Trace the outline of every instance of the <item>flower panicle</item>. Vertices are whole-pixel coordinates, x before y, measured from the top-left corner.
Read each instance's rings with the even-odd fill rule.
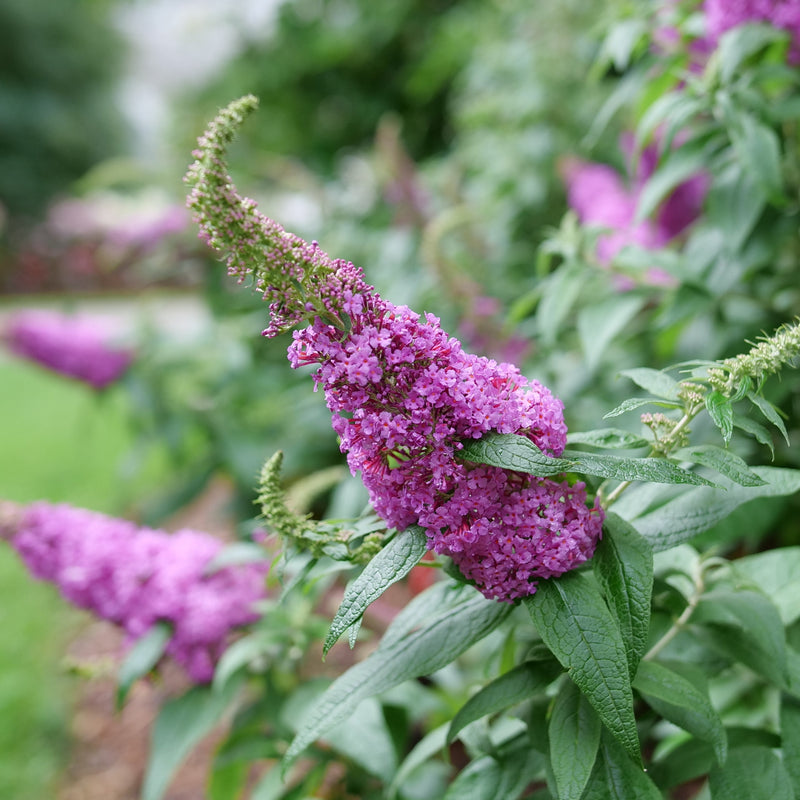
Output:
[[[782,367],[796,360],[800,355],[800,319],[791,324],[785,324],[778,328],[772,336],[765,336],[748,352],[722,361],[719,367],[709,369],[708,376],[711,387],[728,397],[739,395],[741,387],[747,387],[754,383],[758,386],[769,376],[780,371]]]
[[[165,652],[181,665],[195,683],[209,683],[232,632],[258,620],[255,604],[265,597],[265,579],[270,565],[267,557],[261,562],[213,569],[213,561],[223,548],[223,542],[207,533],[183,528],[173,533],[142,527],[132,522],[72,506],[37,502],[22,508],[0,500],[0,533],[7,538],[34,577],[53,583],[67,601],[119,626],[125,631],[129,644],[138,640],[159,623],[166,623],[172,631]]]
[[[263,335],[274,336],[321,315],[330,319],[339,327],[344,327],[343,308],[351,296],[373,289],[364,283],[361,270],[341,259],[333,259],[314,242],[308,243],[259,211],[255,200],[239,194],[229,174],[226,160],[228,147],[244,121],[258,106],[258,98],[248,95],[231,103],[221,111],[198,140],[198,147],[193,153],[195,160],[185,176],[185,182],[192,187],[187,204],[200,228],[200,238],[222,255],[229,274],[242,281],[251,276],[255,287],[269,304],[270,324]]]

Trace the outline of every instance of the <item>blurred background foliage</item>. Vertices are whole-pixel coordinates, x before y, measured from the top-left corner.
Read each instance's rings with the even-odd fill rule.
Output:
[[[112,4],[103,0],[77,0],[69,4],[52,4],[42,0],[7,0],[0,9],[0,197],[9,215],[37,216],[54,195],[70,191],[72,186],[93,164],[118,154],[124,146],[125,138],[121,118],[113,102],[114,85],[121,73],[121,39],[108,19]]]

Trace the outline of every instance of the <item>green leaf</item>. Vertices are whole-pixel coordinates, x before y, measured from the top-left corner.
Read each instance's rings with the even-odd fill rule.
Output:
[[[627,412],[641,407],[645,405],[656,405],[668,408],[681,408],[681,404],[677,402],[666,401],[648,397],[649,398],[629,398],[611,411],[604,415],[604,419],[615,417]]]
[[[800,700],[783,693],[781,698],[780,719],[780,729],[783,758],[783,763],[789,776],[796,797],[800,797]]]
[[[641,388],[660,398],[670,400],[678,400],[679,383],[662,371],[646,368],[636,368],[620,371],[620,375],[628,378]]]
[[[232,800],[240,798],[249,774],[251,765],[244,761],[238,761],[220,765],[214,764],[209,779],[207,787],[207,794],[208,800]]]
[[[778,428],[787,444],[790,445],[788,434],[783,421],[774,406],[763,397],[752,392],[748,392],[746,396],[761,412],[768,421]]]
[[[727,737],[720,717],[711,704],[710,698],[687,679],[659,663],[644,661],[640,664],[632,686],[641,694],[652,708],[666,719],[700,739],[712,744],[717,761],[723,764],[727,755]]]
[[[766,747],[751,746],[733,749],[724,765],[715,767],[708,776],[712,797],[717,800],[794,800],[795,797],[789,776],[781,762],[774,752]]]
[[[236,640],[225,650],[217,664],[214,674],[213,683],[214,690],[221,691],[224,687],[238,671],[264,654],[274,645],[274,638],[262,630],[255,630],[253,633]]]
[[[390,781],[397,768],[397,757],[393,739],[388,729],[381,704],[374,698],[365,698],[348,717],[346,721],[330,730],[326,739],[332,748],[348,758],[385,783]]]
[[[599,718],[585,696],[571,680],[567,679],[556,696],[552,708],[548,730],[550,745],[550,760],[558,798],[579,798],[588,782],[596,759],[599,746],[602,726]]]
[[[695,98],[689,97],[686,92],[676,91],[662,95],[649,106],[643,115],[637,127],[636,136],[637,145],[640,149],[660,125],[665,122],[671,125],[682,120],[688,119],[703,109],[702,103]]]
[[[595,454],[572,450],[565,450],[561,457],[573,463],[570,471],[619,480],[644,481],[659,483],[713,486],[713,483],[700,475],[686,470],[663,458],[627,458],[603,454]]]
[[[603,354],[615,336],[625,329],[646,303],[646,298],[633,294],[617,295],[602,301],[585,306],[578,313],[576,326],[588,368],[593,370],[600,362]]]
[[[442,800],[512,800],[516,800],[542,769],[543,765],[543,758],[530,750],[526,743],[502,759],[487,756],[474,760],[461,771],[449,786]]]
[[[628,449],[644,447],[650,444],[649,440],[625,430],[613,428],[603,428],[585,432],[569,432],[567,438],[568,444],[583,444],[599,448],[610,449]]]
[[[480,439],[467,441],[458,455],[463,459],[511,470],[530,473],[542,477],[556,475],[568,471],[574,466],[572,462],[561,458],[552,458],[546,455],[531,441],[527,437],[516,434],[506,434],[488,433]]]
[[[147,633],[137,640],[128,653],[120,668],[117,680],[116,705],[118,709],[123,705],[130,689],[134,682],[149,673],[156,665],[164,654],[171,638],[173,630],[170,624],[162,621],[154,624]]]
[[[733,425],[754,437],[759,443],[768,447],[774,460],[774,446],[770,432],[763,426],[739,414],[734,414]]]
[[[617,22],[611,27],[602,44],[600,52],[597,58],[601,63],[611,63],[618,72],[624,72],[630,64],[633,55],[647,32],[647,26],[644,20],[640,18],[628,18]]]
[[[448,730],[451,723],[445,723],[427,733],[412,749],[400,765],[387,790],[387,800],[393,800],[400,788],[406,780],[417,768],[446,747]]]
[[[781,161],[780,140],[775,132],[752,115],[737,108],[735,119],[730,129],[731,142],[744,168],[750,175],[756,185],[771,202],[782,205],[784,197],[784,190]]]
[[[536,594],[523,600],[542,639],[561,663],[595,709],[603,722],[633,758],[639,759],[639,743],[633,709],[633,702],[625,649],[620,631],[596,586],[585,574],[572,572],[558,578],[540,582]]]
[[[733,410],[731,401],[720,392],[715,390],[706,395],[705,400],[705,406],[712,420],[722,433],[726,445],[730,440],[733,428]]]
[[[625,647],[630,676],[633,676],[646,647],[650,620],[650,611],[653,580],[653,555],[651,546],[630,524],[612,512],[607,512],[603,527],[603,537],[594,554],[595,574],[602,586],[611,611],[616,618]]]
[[[364,661],[350,668],[333,683],[314,706],[285,755],[283,766],[284,772],[309,745],[351,714],[361,700],[387,690],[407,680],[432,673],[451,663],[455,658],[498,626],[511,610],[509,606],[485,599],[471,587],[464,586],[450,591],[448,602],[439,605],[440,592],[426,592],[416,598],[426,597],[438,605],[427,604],[427,616],[422,627],[383,639],[376,650]]]
[[[775,549],[740,558],[731,563],[732,568],[744,578],[755,583],[762,592],[769,597],[778,610],[784,626],[789,626],[800,618],[800,547],[794,546]]]
[[[757,467],[752,470],[766,482],[763,486],[745,487],[732,483],[722,488],[701,487],[691,488],[653,511],[642,516],[629,518],[638,531],[651,542],[655,552],[668,549],[708,530],[742,504],[759,497],[782,496],[793,494],[800,489],[800,471],[781,468]]]
[[[560,673],[560,668],[553,661],[527,661],[500,676],[485,686],[468,700],[452,720],[447,736],[447,744],[451,743],[462,729],[473,722],[489,714],[504,710],[542,692]]]
[[[578,296],[585,282],[585,272],[581,264],[568,262],[549,276],[545,283],[543,295],[539,303],[536,316],[537,326],[540,334],[546,343],[554,344],[562,324],[568,315]]]
[[[428,538],[423,528],[415,525],[398,534],[368,562],[363,571],[348,586],[325,641],[323,651],[324,656],[342,634],[361,618],[366,608],[384,592],[387,588],[407,575],[427,550]]]
[[[651,763],[649,771],[655,782],[665,790],[709,773],[716,761],[714,753],[710,744],[692,737],[670,750],[662,757]],[[743,746],[755,746],[780,747],[780,740],[774,733],[761,729],[731,726],[725,729],[729,750],[737,749]]]
[[[732,80],[742,63],[750,57],[778,39],[785,36],[784,32],[769,24],[747,23],[726,31],[720,38],[717,48],[717,55],[719,66],[721,83],[728,84]]]
[[[604,730],[602,736],[600,764],[608,797],[612,800],[663,800],[662,794],[642,767],[639,761],[634,762],[626,751]]]
[[[271,562],[271,558],[263,548],[255,543],[245,542],[237,542],[226,545],[204,568],[204,575],[209,575],[227,567],[237,566],[245,564]]]
[[[151,738],[150,754],[143,783],[142,800],[161,800],[173,775],[184,759],[205,735],[209,733],[220,720],[236,694],[239,683],[230,683],[224,692],[216,692],[207,687],[195,687],[182,696],[168,702],[162,708],[155,723]]]
[[[762,213],[766,204],[766,198],[759,192],[751,175],[742,169],[741,165],[734,161],[721,175],[716,176],[707,196],[705,205],[706,209],[705,216],[707,221],[724,235],[724,242],[726,250],[731,253],[738,253],[749,236]]]
[[[744,590],[735,591],[719,589],[703,595],[691,617],[691,623],[704,625],[703,637],[706,641],[726,655],[741,662],[779,686],[785,686],[787,681],[786,665],[787,661],[785,633],[778,611],[768,598],[759,592]]]
[[[713,445],[696,445],[677,450],[671,456],[677,460],[683,460],[703,465],[715,470],[740,485],[753,487],[765,485],[765,481],[747,465],[745,461],[730,451]]]

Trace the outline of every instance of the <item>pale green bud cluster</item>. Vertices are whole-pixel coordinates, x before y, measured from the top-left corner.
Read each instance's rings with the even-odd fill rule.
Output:
[[[722,361],[721,366],[708,369],[708,380],[713,389],[728,397],[735,397],[743,395],[751,388],[752,384],[759,386],[766,377],[779,371],[783,366],[792,364],[800,355],[800,321],[793,324],[782,325],[772,336],[765,337],[747,353]]]

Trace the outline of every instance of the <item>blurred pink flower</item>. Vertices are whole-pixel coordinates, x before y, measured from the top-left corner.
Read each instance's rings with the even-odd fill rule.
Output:
[[[573,159],[567,160],[561,169],[567,185],[568,203],[584,225],[606,228],[608,232],[601,235],[597,243],[597,259],[603,265],[609,265],[621,250],[628,245],[635,245],[647,250],[654,250],[664,246],[684,232],[700,215],[710,179],[705,173],[699,173],[676,187],[661,204],[654,218],[636,221],[636,211],[643,188],[657,166],[658,154],[656,144],[643,149],[637,163],[628,165],[629,180],[610,166]],[[649,283],[670,283],[674,280],[662,270],[653,269],[648,274]],[[623,148],[630,156],[633,150],[632,137],[623,137]]]
[[[114,337],[109,328],[98,320],[83,316],[71,316],[43,310],[20,311],[11,317],[5,328],[6,344],[13,353],[61,374],[81,381],[99,390],[118,380],[131,364],[134,356],[130,349],[114,344]]]
[[[264,583],[269,563],[239,565],[208,572],[208,566],[223,547],[223,542],[208,534],[186,529],[172,533],[139,527],[132,522],[75,507],[37,502],[25,509],[12,543],[34,577],[54,583],[67,601],[123,628],[132,643],[145,634],[158,622],[167,622],[171,627],[171,637],[166,651],[198,684],[210,681],[231,629],[256,621],[253,604],[264,596]]]

